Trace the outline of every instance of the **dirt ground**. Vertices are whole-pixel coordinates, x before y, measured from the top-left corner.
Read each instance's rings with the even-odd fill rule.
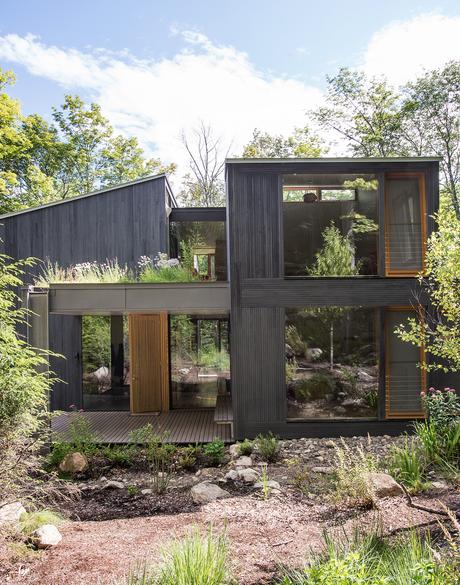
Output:
[[[3,577],[2,583],[20,585],[107,585],[123,579],[130,567],[145,560],[156,564],[161,558],[161,552],[169,540],[185,534],[195,526],[205,531],[211,524],[216,531],[226,530],[230,546],[230,556],[234,573],[239,583],[246,585],[260,585],[270,582],[280,565],[301,566],[310,552],[321,547],[323,530],[340,530],[349,535],[356,525],[363,529],[381,524],[384,533],[391,533],[412,526],[422,526],[435,520],[435,515],[409,508],[403,498],[394,498],[380,501],[379,510],[340,510],[302,500],[296,501],[284,495],[274,496],[266,500],[247,495],[232,497],[199,507],[193,512],[161,514],[155,516],[99,521],[68,521],[61,529],[63,539],[61,544],[49,551],[35,555],[33,559],[15,564],[13,571]],[[443,500],[454,509],[460,509],[460,494],[451,492],[443,496]],[[432,507],[438,507],[440,502],[433,497],[425,496],[416,500]]]

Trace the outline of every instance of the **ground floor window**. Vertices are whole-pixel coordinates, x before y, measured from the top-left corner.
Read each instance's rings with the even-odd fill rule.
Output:
[[[379,389],[379,376],[380,312],[376,309],[335,307],[286,310],[285,355],[287,397],[287,416],[291,419],[341,419],[376,418],[378,413]]]
[[[170,360],[172,408],[211,408],[216,406],[217,396],[228,393],[230,376],[229,341],[228,318],[214,318],[185,315],[170,315]]]
[[[130,382],[128,344],[128,331],[126,319],[122,316],[87,316],[82,316],[82,367],[83,389],[83,410],[130,410]]]

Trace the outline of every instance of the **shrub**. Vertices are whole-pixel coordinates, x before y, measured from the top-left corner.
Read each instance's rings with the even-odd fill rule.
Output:
[[[333,378],[329,375],[318,373],[314,373],[311,377],[303,380],[301,382],[294,390],[297,401],[304,401],[324,398],[328,394],[333,394],[335,387],[335,383]]]
[[[295,355],[298,356],[305,357],[308,348],[308,344],[302,339],[295,325],[291,325],[286,326],[285,339],[286,343],[290,346]]]
[[[63,522],[62,516],[50,510],[45,509],[41,510],[23,513],[21,516],[19,524],[22,533],[28,536],[32,534],[37,529],[46,524],[52,524],[58,526]]]
[[[352,538],[345,538],[334,540],[329,536],[325,535],[325,545],[323,551],[313,557],[305,569],[298,571],[287,571],[284,576],[278,583],[282,585],[439,585],[456,585],[458,576],[453,562],[446,558],[441,558],[433,551],[429,540],[423,540],[417,532],[408,535],[391,542],[385,541],[380,534],[362,535],[355,533]]]
[[[125,467],[131,467],[133,464],[133,460],[135,453],[136,447],[131,444],[126,445],[108,445],[103,447],[99,452],[102,456],[106,458],[110,464],[114,466]]]
[[[203,448],[203,453],[211,465],[216,466],[220,465],[224,461],[225,455],[225,446],[223,441],[219,438],[215,438],[212,442],[206,444]]]
[[[70,453],[74,451],[73,447],[70,443],[64,442],[54,442],[51,448],[51,450],[47,458],[47,467],[52,468],[58,467],[65,457]]]
[[[374,455],[365,451],[361,446],[355,447],[351,450],[342,439],[341,446],[335,445],[335,498],[340,501],[351,503],[368,505],[372,503],[373,499],[373,493],[366,476],[369,472],[374,472],[378,470],[378,464]]]
[[[424,480],[426,462],[424,454],[418,444],[413,440],[409,441],[407,438],[403,447],[394,447],[390,450],[389,459],[389,464],[390,472],[396,480],[404,485],[414,493],[424,490],[428,485]]]
[[[238,448],[238,452],[240,456],[249,456],[252,454],[254,446],[253,445],[252,441],[245,439],[244,441],[237,443]]]
[[[279,443],[279,439],[270,432],[266,435],[259,434],[256,439],[257,452],[265,462],[274,462],[278,460],[279,456],[280,447]]]
[[[460,397],[458,397],[454,389],[446,388],[443,390],[436,390],[431,387],[427,393],[422,393],[423,402],[429,419],[435,426],[439,434],[442,434],[448,430],[452,424],[457,423],[460,416]]]
[[[202,453],[202,448],[198,445],[189,445],[181,449],[179,456],[178,462],[179,466],[185,469],[193,469],[196,465],[198,460]]]

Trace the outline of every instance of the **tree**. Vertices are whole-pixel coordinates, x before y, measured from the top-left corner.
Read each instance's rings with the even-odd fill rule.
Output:
[[[417,317],[411,318],[396,330],[402,340],[424,348],[431,358],[420,365],[428,371],[437,370],[459,372],[460,366],[460,223],[448,196],[444,195],[437,218],[439,230],[431,235],[427,248],[425,274],[420,276],[420,282],[429,300],[428,308],[423,308],[426,303],[417,305]]]
[[[353,276],[359,273],[359,266],[355,266],[354,251],[348,236],[343,236],[332,220],[330,225],[324,229],[323,236],[323,246],[316,254],[314,264],[310,267],[306,267],[306,271],[309,276],[319,277],[332,276]],[[325,307],[311,310],[329,325],[330,337],[330,368],[332,371],[334,364],[334,323],[346,310],[346,308],[330,307]]]
[[[384,79],[368,78],[364,73],[342,68],[336,76],[327,76],[328,90],[326,100],[328,105],[320,108],[312,113],[313,118],[319,123],[320,127],[329,132],[336,133],[351,151],[354,156],[370,157],[375,156],[383,157],[403,154],[405,147],[401,142],[401,117],[400,96]]]
[[[46,427],[46,415],[48,403],[48,393],[55,377],[47,371],[47,352],[34,349],[17,333],[18,328],[26,324],[27,312],[22,308],[18,308],[18,299],[14,291],[22,285],[22,276],[26,268],[34,263],[32,259],[16,261],[0,253],[0,453],[0,492],[7,497],[25,478],[20,476],[27,470],[31,455],[39,445],[40,432]]]
[[[246,158],[286,158],[290,157],[301,158],[315,158],[320,156],[326,152],[323,141],[318,136],[314,135],[308,127],[296,128],[291,136],[285,137],[281,135],[272,135],[254,128],[252,139],[244,148],[242,157]]]
[[[189,164],[190,172],[183,177],[183,187],[179,196],[185,205],[192,206],[225,206],[225,191],[223,177],[223,173],[225,165],[225,159],[229,151],[230,146],[223,153],[221,137],[214,137],[211,127],[202,123],[199,127],[193,130],[190,137],[183,133],[182,140],[189,157]]]

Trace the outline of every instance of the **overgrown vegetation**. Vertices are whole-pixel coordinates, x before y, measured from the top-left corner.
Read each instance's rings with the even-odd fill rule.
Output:
[[[359,447],[352,449],[342,440],[341,444],[335,446],[335,453],[336,457],[335,466],[335,499],[351,504],[366,505],[370,505],[373,500],[373,494],[372,489],[367,478],[367,474],[378,471],[378,460],[369,452],[365,451],[363,447]]]
[[[280,448],[279,439],[270,432],[266,435],[259,434],[255,441],[257,452],[259,454],[263,461],[272,463],[277,461],[279,457]]]

